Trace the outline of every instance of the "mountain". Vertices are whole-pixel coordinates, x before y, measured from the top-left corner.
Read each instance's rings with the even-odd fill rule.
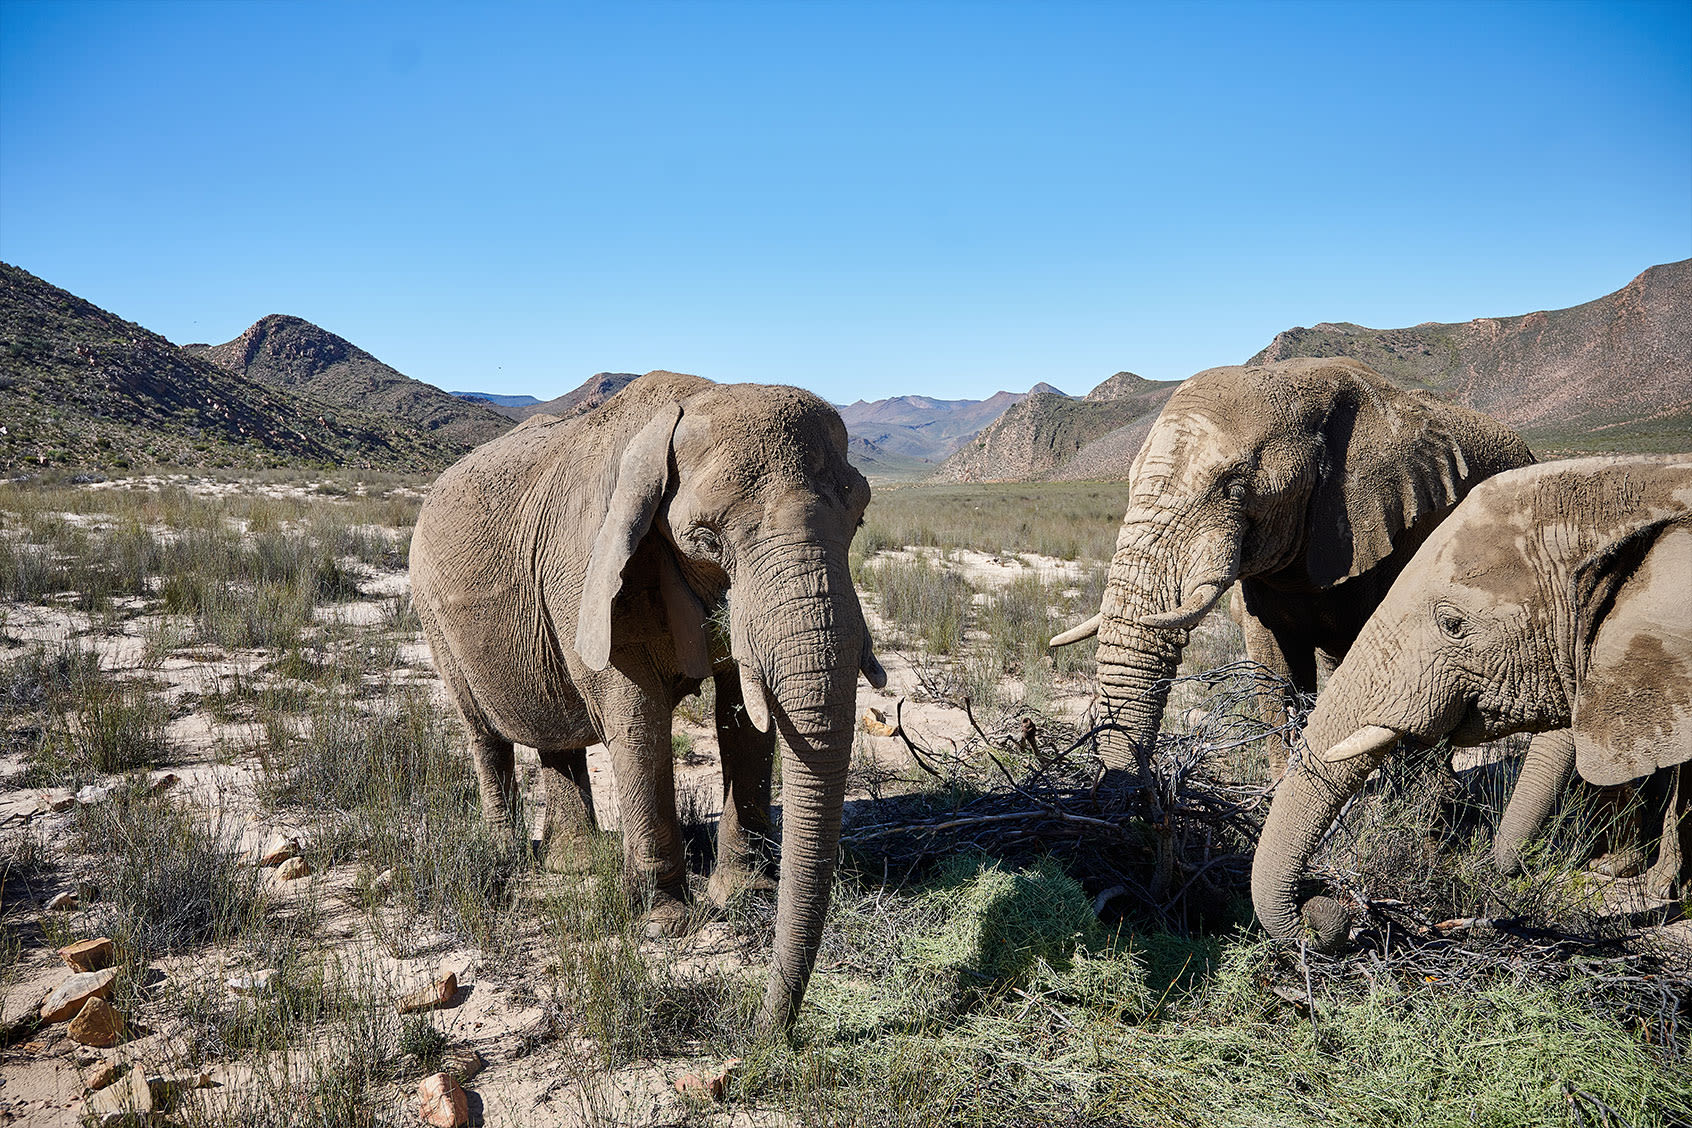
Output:
[[[168,340],[11,265],[0,263],[0,468],[14,470],[44,466],[123,469],[146,465],[257,467],[290,464],[422,469],[441,468],[457,457],[458,445],[382,416],[335,405],[235,373],[177,347]]]
[[[848,461],[873,483],[920,480],[931,475],[935,468],[933,463],[923,459],[888,452],[867,439],[848,435]]]
[[[1517,428],[1538,453],[1692,450],[1692,259],[1650,267],[1617,292],[1571,308],[1446,324],[1426,323],[1403,329],[1372,329],[1349,323],[1327,323],[1285,330],[1246,363],[1259,364],[1295,356],[1348,356],[1359,360],[1399,383],[1428,390],[1493,415]]]
[[[511,407],[520,408],[540,403],[536,397],[528,395],[513,395],[468,391],[455,391],[450,394],[463,399],[483,402],[495,407]]]
[[[569,392],[547,401],[500,409],[503,413],[520,420],[536,414],[545,414],[568,418],[583,414],[598,406],[639,376],[635,373],[600,372]]]
[[[1059,394],[1035,393],[1016,403],[942,464],[934,478],[943,481],[1031,480],[1063,475],[1085,451],[1088,467],[1096,467],[1086,477],[1124,476],[1141,439],[1179,382],[1148,381],[1131,373],[1117,373],[1080,400]],[[1129,436],[1139,434],[1123,458],[1113,445],[1099,445],[1107,435]]]
[[[303,393],[325,403],[386,416],[419,429],[462,452],[509,429],[511,421],[488,406],[463,399],[424,382],[407,377],[350,342],[301,318],[274,314],[260,319],[234,340],[218,345],[187,344],[183,350],[208,360],[229,371],[278,388]]]
[[[943,400],[917,395],[898,396],[875,401],[858,401],[838,408],[850,436],[866,440],[887,455],[897,455],[920,461],[941,462],[1014,405],[1037,393],[1065,395],[1047,383],[1039,383],[1027,393],[998,392],[985,400]]]

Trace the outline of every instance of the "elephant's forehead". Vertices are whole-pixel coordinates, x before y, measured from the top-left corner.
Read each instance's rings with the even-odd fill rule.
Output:
[[[1237,456],[1240,445],[1237,437],[1232,437],[1228,423],[1203,407],[1166,415],[1152,431],[1146,442],[1142,455],[1142,464],[1146,469],[1169,468],[1179,465],[1195,469],[1212,464],[1221,465]]]
[[[1534,594],[1539,586],[1534,563],[1541,555],[1539,539],[1532,521],[1518,509],[1488,504],[1482,503],[1468,508],[1441,527],[1406,572],[1416,586],[1448,580],[1483,597],[1520,603]]]

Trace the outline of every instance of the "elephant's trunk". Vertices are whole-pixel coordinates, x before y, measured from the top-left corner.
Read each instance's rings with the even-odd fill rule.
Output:
[[[1137,762],[1144,770],[1154,747],[1168,693],[1168,679],[1175,674],[1188,638],[1187,630],[1237,577],[1239,565],[1239,536],[1232,528],[1210,529],[1199,537],[1171,526],[1168,511],[1155,510],[1139,516],[1132,510],[1119,538],[1101,609],[1096,657],[1098,685],[1097,720],[1106,726],[1100,734],[1100,757],[1108,768],[1122,768]]]
[[[1494,842],[1493,854],[1496,867],[1507,877],[1520,873],[1522,855],[1540,830],[1573,770],[1576,756],[1572,729],[1559,729],[1536,734],[1529,745],[1517,783],[1503,813]]]
[[[1374,652],[1366,633],[1346,666],[1327,686],[1303,733],[1306,750],[1279,785],[1258,843],[1252,867],[1252,896],[1258,919],[1273,936],[1291,939],[1302,934],[1296,889],[1302,872],[1347,801],[1358,792],[1404,729],[1380,724],[1374,691],[1385,675],[1380,662],[1354,661]]]
[[[853,736],[857,678],[867,650],[865,625],[847,568],[845,551],[833,552],[812,545],[768,552],[745,606],[751,609],[743,630],[751,652],[737,659],[756,663],[761,687],[767,687],[782,757],[782,843],[772,970],[758,1020],[761,1031],[787,1029],[801,1002],[820,947],[838,849],[843,804]]]

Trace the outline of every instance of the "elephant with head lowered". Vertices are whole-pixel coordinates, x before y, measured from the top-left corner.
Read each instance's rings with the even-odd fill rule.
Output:
[[[1544,464],[1503,474],[1477,487],[1413,558],[1326,686],[1305,728],[1306,750],[1276,793],[1254,860],[1251,889],[1258,918],[1273,935],[1292,938],[1302,931],[1296,887],[1304,867],[1340,811],[1399,739],[1472,745],[1520,732],[1536,733],[1495,845],[1495,859],[1509,872],[1572,768],[1589,783],[1612,786],[1667,771],[1671,796],[1657,863],[1646,877],[1649,892],[1669,897],[1683,880],[1689,825],[1684,818],[1692,746],[1692,458],[1589,458]],[[1334,941],[1344,917],[1326,897],[1304,907],[1324,943]]]
[[[1100,754],[1108,768],[1147,763],[1158,733],[1169,688],[1191,629],[1237,581],[1247,655],[1307,694],[1315,692],[1317,663],[1336,665],[1416,548],[1476,483],[1504,470],[1532,463],[1532,455],[1515,431],[1482,414],[1397,387],[1361,363],[1334,357],[1206,370],[1184,382],[1166,404],[1131,466],[1127,506],[1098,616],[1051,640],[1055,647],[1097,635],[1098,717],[1110,723],[1102,730]]]
[[[486,818],[514,834],[523,828],[514,782],[514,742],[538,749],[547,796],[543,843],[549,867],[564,867],[594,819],[584,749],[599,741],[610,751],[623,835],[625,881],[659,928],[675,928],[685,916],[686,867],[673,790],[672,710],[708,678],[713,678],[725,797],[710,893],[717,900],[766,878],[759,842],[769,831],[772,757],[781,746],[783,828],[772,973],[759,1017],[763,1028],[785,1028],[800,1004],[820,943],[838,845],[859,674],[884,685],[848,568],[848,547],[869,500],[869,486],[846,458],[846,432],[837,411],[814,395],[788,386],[720,385],[694,376],[655,372],[634,381],[593,412],[570,420],[541,416],[476,449],[440,476],[420,514],[410,552],[413,596],[438,669],[468,731]]]

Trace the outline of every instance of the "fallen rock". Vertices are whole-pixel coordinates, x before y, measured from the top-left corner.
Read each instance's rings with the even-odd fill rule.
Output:
[[[75,794],[75,802],[86,805],[100,802],[108,798],[116,789],[116,785],[110,784],[88,784]]]
[[[437,1128],[460,1128],[469,1123],[468,1095],[459,1083],[447,1073],[442,1072],[423,1079],[419,1084],[417,1092],[421,1102],[419,1112],[422,1121]]]
[[[115,948],[113,940],[108,937],[102,937],[72,944],[60,949],[58,954],[70,967],[79,972],[88,972],[100,970],[110,966],[115,956]]]
[[[79,899],[76,893],[71,891],[66,891],[55,896],[47,904],[47,909],[71,911],[80,907]]]
[[[302,857],[292,856],[281,862],[276,871],[276,878],[281,881],[291,881],[310,876],[313,872],[311,866]]]
[[[467,1047],[450,1049],[445,1053],[443,1062],[448,1072],[461,1082],[468,1082],[484,1070],[488,1064],[485,1059],[477,1050]]]
[[[727,1061],[719,1073],[705,1076],[695,1073],[688,1073],[678,1078],[674,1083],[676,1090],[684,1095],[695,1094],[706,1096],[715,1101],[724,1099],[728,1079],[741,1063],[742,1059],[732,1058]]]
[[[66,788],[52,788],[41,793],[39,801],[41,811],[60,812],[67,810],[74,806],[76,802],[75,794]]]
[[[894,726],[887,724],[885,713],[878,709],[871,707],[864,714],[861,720],[861,728],[867,735],[882,736],[891,736],[895,734]]]
[[[122,1070],[115,1062],[99,1061],[82,1074],[85,1091],[93,1092],[106,1088],[121,1076]]]
[[[180,782],[180,777],[174,772],[165,772],[151,779],[148,786],[150,792],[156,794],[173,787]]]
[[[429,986],[410,993],[399,999],[396,1004],[400,1013],[412,1013],[433,1009],[450,1003],[458,992],[458,980],[456,974],[449,973]]]
[[[41,1008],[41,1020],[46,1023],[66,1021],[78,1013],[91,997],[107,998],[111,993],[116,976],[116,969],[108,969],[98,971],[73,974],[45,996]]]
[[[383,893],[391,892],[396,879],[396,870],[390,867],[377,875],[373,880],[371,886],[372,890]]]
[[[98,1047],[108,1047],[115,1044],[124,1027],[125,1021],[124,1015],[101,997],[95,996],[88,999],[77,1014],[71,1019],[68,1028],[69,1037],[79,1044]]]
[[[260,850],[258,864],[264,867],[276,866],[298,855],[300,848],[300,843],[296,839],[277,833]]]
[[[100,1125],[122,1125],[130,1116],[150,1114],[154,1107],[146,1073],[143,1067],[136,1065],[125,1074],[120,1082],[108,1085],[88,1097],[84,1104],[85,1116]]]
[[[280,973],[275,968],[264,968],[249,974],[230,977],[226,982],[228,989],[237,994],[255,996],[265,994],[274,989]]]

